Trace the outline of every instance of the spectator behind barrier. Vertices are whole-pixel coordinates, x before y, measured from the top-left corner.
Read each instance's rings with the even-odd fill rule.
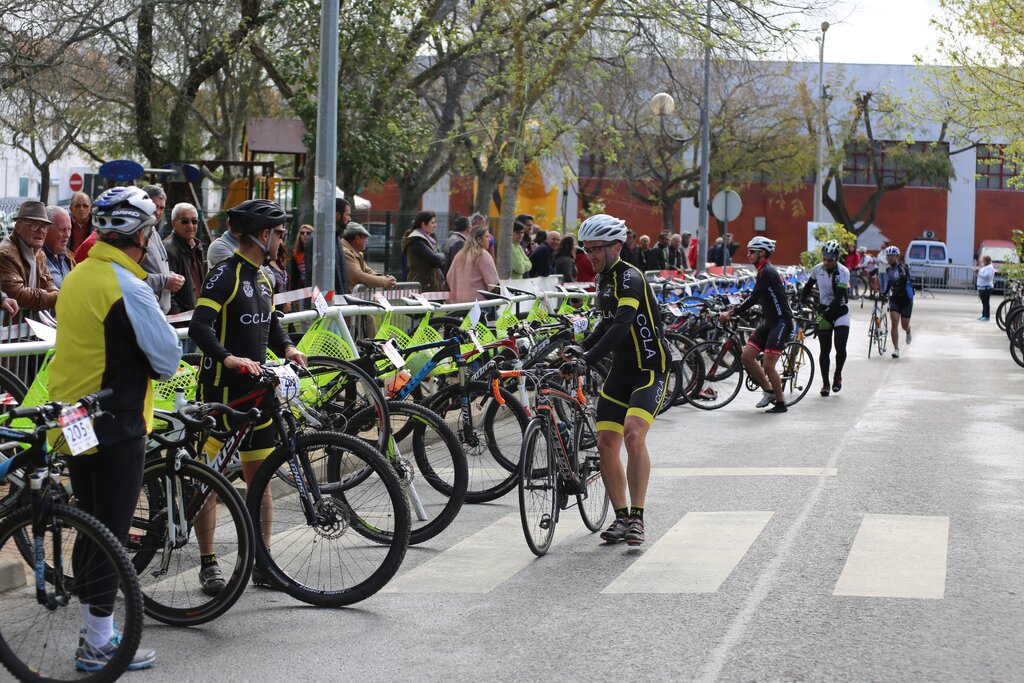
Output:
[[[0,287],[6,295],[13,298],[23,311],[38,311],[54,308],[58,295],[58,289],[53,280],[42,248],[45,240],[47,228],[51,224],[42,202],[30,200],[21,204],[16,218],[14,231],[0,243]]]

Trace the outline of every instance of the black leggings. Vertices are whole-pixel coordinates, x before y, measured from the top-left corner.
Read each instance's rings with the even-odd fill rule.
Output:
[[[110,446],[102,446],[97,453],[67,458],[67,468],[78,507],[93,516],[108,528],[122,544],[126,541],[140,493],[145,456],[145,438],[139,437]],[[118,587],[117,577],[104,554],[94,552],[90,540],[79,537],[75,542],[72,554],[72,565],[79,599],[90,606],[90,612],[96,616],[108,616],[112,614]]]
[[[836,375],[841,377],[847,354],[846,348],[850,330],[849,326],[841,326],[831,329],[818,331],[818,338],[820,346],[819,365],[823,382],[828,385],[830,362],[830,357],[834,333],[835,339]]]

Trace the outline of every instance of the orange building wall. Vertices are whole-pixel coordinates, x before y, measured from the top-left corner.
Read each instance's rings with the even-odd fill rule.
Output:
[[[976,190],[975,222],[975,251],[982,240],[987,239],[1012,240],[1012,229],[1024,229],[1024,191],[986,190]]]

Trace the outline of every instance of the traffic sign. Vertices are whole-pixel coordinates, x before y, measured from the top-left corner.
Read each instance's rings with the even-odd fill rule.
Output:
[[[77,192],[81,191],[84,185],[84,181],[83,176],[79,173],[75,172],[70,175],[69,180],[69,186],[72,192]]]
[[[100,174],[105,178],[113,182],[125,182],[132,181],[141,177],[144,173],[144,167],[140,164],[134,161],[128,160],[112,160],[102,164],[99,170]]]
[[[735,220],[738,216],[742,209],[742,202],[739,196],[735,191],[729,190],[722,190],[717,193],[712,201],[711,209],[714,216],[719,220],[727,223]]]

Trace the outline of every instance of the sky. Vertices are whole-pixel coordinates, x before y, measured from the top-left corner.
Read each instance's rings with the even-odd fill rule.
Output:
[[[913,64],[915,54],[934,57],[934,51],[929,51],[939,35],[929,24],[929,19],[940,14],[939,0],[839,0],[828,18],[830,26],[826,33],[824,62],[832,63]],[[798,52],[797,60],[818,61],[818,46],[811,36]],[[821,23],[821,17],[807,20],[807,26],[815,27]]]

